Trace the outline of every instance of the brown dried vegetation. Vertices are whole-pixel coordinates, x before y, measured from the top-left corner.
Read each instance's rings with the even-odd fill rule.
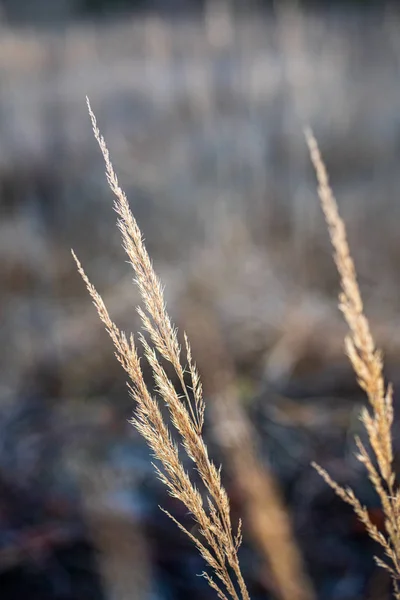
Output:
[[[376,348],[364,310],[356,275],[355,268],[348,245],[345,226],[339,214],[337,204],[329,183],[329,178],[316,141],[312,133],[308,130],[306,136],[311,158],[318,179],[318,191],[333,247],[335,262],[340,276],[342,291],[339,297],[339,306],[351,331],[345,340],[345,348],[360,385],[367,395],[371,410],[364,408],[361,414],[361,420],[365,427],[372,452],[370,454],[359,438],[355,438],[359,451],[357,458],[366,467],[369,479],[380,499],[385,518],[385,534],[372,523],[367,510],[360,502],[350,488],[343,488],[334,481],[322,467],[315,465],[316,469],[339,496],[352,507],[372,539],[381,545],[388,559],[387,563],[376,557],[376,562],[391,574],[394,584],[396,598],[400,598],[398,583],[400,576],[400,491],[395,483],[391,427],[393,422],[393,391],[391,385],[385,385],[381,352]]]
[[[101,297],[88,279],[75,255],[78,268],[86,284],[95,306],[115,346],[117,358],[130,377],[130,392],[136,403],[136,411],[132,422],[144,437],[161,466],[155,466],[158,475],[173,496],[183,502],[198,524],[198,536],[194,535],[169,515],[193,542],[206,562],[214,572],[216,580],[207,573],[202,574],[221,599],[249,600],[249,595],[239,566],[238,551],[242,540],[240,523],[235,534],[231,521],[229,500],[222,484],[220,471],[210,459],[202,435],[204,419],[204,405],[201,383],[196,366],[193,362],[189,342],[185,334],[186,366],[182,366],[181,349],[178,342],[177,333],[167,313],[161,284],[154,271],[138,226],[130,210],[126,196],[120,187],[109,156],[105,142],[98,129],[95,117],[88,102],[94,133],[104,157],[108,183],[115,196],[114,207],[119,217],[118,224],[123,240],[124,249],[134,270],[144,307],[138,309],[145,330],[149,336],[150,343],[143,335],[139,335],[147,359],[152,369],[157,392],[167,406],[172,424],[180,436],[182,445],[188,456],[193,462],[207,493],[206,501],[195,486],[182,463],[177,446],[165,421],[158,401],[149,391],[144,380],[137,350],[133,335],[128,338],[113,322]],[[181,394],[176,390],[161,362],[162,358],[171,365],[181,385]]]
[[[197,523],[197,533],[189,531],[171,515],[178,527],[189,536],[212,571],[214,578],[208,573],[202,573],[220,599],[249,600],[249,594],[239,565],[238,552],[242,540],[240,523],[235,533],[232,525],[229,500],[221,481],[220,471],[210,458],[202,434],[205,407],[199,373],[193,360],[188,338],[184,334],[185,358],[183,357],[176,330],[166,310],[162,286],[154,270],[139,229],[113,168],[105,142],[98,129],[95,117],[88,102],[94,133],[104,157],[108,183],[115,197],[114,203],[124,247],[134,271],[144,308],[137,308],[147,336],[138,334],[144,353],[153,373],[157,397],[153,396],[144,381],[138,351],[132,334],[128,337],[112,320],[102,299],[86,275],[77,257],[73,255],[100,317],[114,344],[117,358],[131,379],[129,390],[137,405],[132,422],[146,440],[159,464],[154,468],[172,496],[182,501]],[[349,250],[344,223],[340,218],[325,166],[313,134],[307,129],[306,138],[318,181],[318,191],[334,250],[334,257],[340,276],[342,289],[339,305],[350,330],[345,342],[346,351],[361,387],[366,392],[370,406],[362,411],[361,418],[367,433],[371,451],[357,438],[358,460],[366,466],[368,476],[380,499],[385,517],[385,532],[381,532],[372,522],[367,511],[350,488],[341,488],[322,467],[315,465],[316,469],[339,496],[352,507],[370,535],[384,550],[388,561],[376,558],[377,563],[388,571],[393,579],[396,598],[400,598],[398,583],[400,576],[400,492],[395,482],[391,428],[393,420],[392,388],[384,381],[382,355],[376,348],[364,311],[353,262]],[[165,420],[158,397],[165,403],[173,426],[180,438],[181,444],[200,477],[205,493],[199,491],[183,465],[178,447]],[[301,561],[293,546],[298,584],[302,581],[304,597],[312,597],[312,591],[300,568]],[[275,507],[281,510],[273,480],[264,494]],[[291,548],[290,527],[287,523],[285,527],[286,544]],[[180,389],[175,387],[167,371],[171,366]],[[283,598],[291,596],[280,584],[277,594]],[[242,454],[238,453],[242,473],[246,472]],[[276,577],[280,566],[271,564]],[[256,461],[251,450],[251,461]],[[269,546],[265,554],[271,554]]]

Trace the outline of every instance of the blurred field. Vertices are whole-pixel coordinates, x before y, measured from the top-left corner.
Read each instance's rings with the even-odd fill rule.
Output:
[[[308,13],[278,8],[268,19],[255,14],[238,18],[212,4],[204,19],[170,20],[146,17],[72,25],[58,30],[0,28],[0,312],[0,396],[4,416],[14,412],[37,384],[39,399],[49,383],[38,376],[38,368],[57,372],[59,390],[46,392],[63,444],[63,464],[87,464],[90,482],[102,466],[134,475],[135,482],[117,484],[104,520],[104,535],[97,536],[97,547],[120,555],[107,538],[113,518],[121,532],[121,514],[134,523],[147,519],[144,532],[134,529],[132,536],[144,536],[131,546],[148,548],[134,559],[138,569],[119,569],[132,577],[127,589],[139,590],[132,598],[169,597],[160,590],[145,593],[152,566],[142,556],[159,552],[160,527],[167,541],[169,524],[153,526],[154,516],[144,489],[155,485],[146,452],[123,420],[131,412],[121,373],[77,275],[69,250],[74,247],[119,324],[135,331],[138,325],[134,309],[139,299],[123,257],[101,159],[94,142],[84,99],[89,96],[119,175],[167,293],[169,308],[179,327],[190,327],[196,335],[196,305],[206,306],[218,326],[243,401],[259,428],[263,455],[282,483],[310,564],[332,551],[317,545],[318,527],[311,525],[312,502],[304,488],[320,489],[307,467],[312,458],[345,455],[347,463],[338,467],[345,480],[353,458],[346,442],[349,430],[357,428],[356,409],[361,401],[341,350],[344,328],[335,309],[337,282],[302,130],[309,122],[318,137],[347,226],[369,316],[387,356],[391,375],[397,380],[400,336],[397,300],[400,282],[398,220],[400,132],[400,14],[393,9],[377,13],[357,11]],[[313,572],[321,597],[357,599],[361,583],[328,585]],[[179,584],[183,598],[191,580],[193,598],[197,583],[193,575],[203,570],[194,559]],[[101,510],[83,502],[95,538],[104,505],[97,492]],[[250,566],[257,597],[265,597],[269,578]],[[3,447],[0,462],[11,472],[25,457],[9,458]],[[113,584],[111,557],[104,577],[109,590]],[[88,499],[87,476],[75,476]],[[347,580],[338,567],[332,567],[335,582]],[[125,592],[110,592],[110,597],[125,598]]]

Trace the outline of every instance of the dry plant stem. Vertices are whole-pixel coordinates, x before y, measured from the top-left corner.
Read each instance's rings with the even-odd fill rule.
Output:
[[[282,600],[313,600],[314,594],[311,583],[308,579],[294,535],[290,518],[281,496],[279,488],[267,464],[261,464],[258,458],[254,440],[254,432],[238,398],[234,372],[215,319],[211,310],[201,303],[192,299],[185,318],[189,324],[196,322],[196,326],[191,336],[202,373],[206,375],[207,386],[206,391],[213,400],[210,406],[216,436],[226,454],[226,460],[231,469],[235,485],[242,499],[250,534],[265,562],[264,571],[271,574],[273,594]]]
[[[199,537],[195,536],[178,523],[177,524],[191,539],[216,576],[218,583],[208,574],[204,573],[205,578],[221,599],[249,600],[248,592],[239,566],[238,551],[241,542],[240,525],[237,535],[233,534],[228,497],[221,483],[220,471],[209,458],[207,448],[202,437],[202,429],[204,418],[204,404],[200,380],[196,367],[192,361],[190,346],[185,335],[187,367],[182,366],[181,353],[176,330],[167,314],[161,283],[156,275],[144,244],[140,230],[130,210],[126,196],[120,187],[109,156],[105,142],[98,129],[95,117],[88,101],[88,107],[95,137],[98,142],[104,158],[108,183],[115,196],[114,207],[119,217],[118,224],[123,240],[123,245],[134,271],[144,307],[138,309],[144,328],[149,335],[149,343],[141,334],[140,339],[147,359],[153,371],[157,391],[167,406],[172,424],[180,436],[182,445],[198,472],[207,493],[206,502],[193,484],[180,459],[178,449],[162,416],[158,400],[151,395],[144,381],[136,346],[132,335],[128,338],[112,321],[102,299],[88,279],[75,255],[77,265],[99,315],[114,344],[117,358],[130,377],[130,392],[136,403],[136,412],[132,422],[143,435],[161,466],[155,466],[158,475],[167,487],[171,495],[183,502],[198,524]],[[161,363],[160,357],[171,364],[182,386],[183,398],[177,392]],[[190,379],[191,395],[185,382],[185,371]]]
[[[111,470],[107,470],[101,473],[96,469],[88,465],[82,469],[80,462],[78,475],[81,488],[83,492],[85,516],[89,527],[89,531],[96,549],[97,559],[108,600],[132,600],[132,589],[141,591],[140,597],[145,597],[149,590],[149,583],[151,579],[149,556],[145,535],[138,523],[122,514],[115,513],[106,501],[110,487],[118,483],[118,475]]]
[[[368,476],[380,499],[385,517],[386,534],[380,532],[371,521],[366,508],[361,505],[351,489],[339,487],[320,466],[315,467],[327,482],[342,499],[351,505],[372,539],[381,545],[388,559],[388,563],[376,558],[378,564],[389,571],[394,581],[396,597],[400,597],[397,588],[397,582],[400,577],[400,493],[395,483],[395,476],[392,465],[393,456],[391,428],[393,419],[392,385],[385,386],[381,352],[376,349],[367,318],[365,317],[354,265],[348,245],[345,226],[339,215],[336,201],[329,183],[329,178],[316,141],[311,131],[306,129],[306,136],[311,158],[318,179],[318,192],[334,250],[334,259],[339,272],[342,290],[339,299],[339,306],[348,324],[350,332],[345,341],[346,350],[360,385],[367,395],[371,410],[363,409],[361,419],[366,429],[373,454],[369,454],[359,439],[356,439],[359,452],[357,457],[366,467]]]

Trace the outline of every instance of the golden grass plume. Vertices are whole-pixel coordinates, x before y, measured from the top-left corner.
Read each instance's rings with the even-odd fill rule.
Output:
[[[95,116],[87,99],[88,108],[95,136],[104,157],[107,181],[115,197],[114,208],[118,215],[118,226],[122,236],[124,248],[135,273],[135,280],[139,288],[144,308],[137,308],[149,340],[139,334],[145,356],[153,372],[157,393],[167,407],[172,424],[178,433],[183,447],[200,476],[206,492],[206,500],[195,486],[182,463],[177,446],[163,417],[159,400],[150,393],[143,377],[138,352],[133,335],[128,336],[116,326],[110,317],[103,300],[89,280],[75,254],[75,261],[99,315],[114,344],[116,357],[130,378],[130,393],[136,403],[136,411],[132,422],[146,440],[160,466],[155,466],[158,475],[172,496],[180,500],[190,512],[198,526],[198,535],[194,535],[170,515],[181,530],[187,534],[213,572],[215,579],[208,573],[202,573],[220,599],[249,600],[249,594],[239,565],[238,552],[242,539],[240,522],[236,533],[233,532],[229,501],[221,480],[220,471],[210,459],[202,435],[204,416],[204,403],[199,375],[192,358],[189,342],[185,334],[186,366],[182,365],[182,358],[176,330],[167,313],[162,286],[155,272],[144,244],[141,232],[131,211],[125,194],[119,185],[105,142],[98,128]],[[181,390],[177,392],[161,361],[167,361],[172,367],[179,381]]]
[[[395,482],[395,474],[393,470],[393,450],[391,429],[393,418],[392,386],[385,384],[381,351],[376,348],[364,310],[353,261],[350,252],[344,223],[339,214],[336,200],[330,186],[328,174],[315,138],[310,130],[306,130],[305,134],[318,183],[318,192],[334,251],[334,258],[340,277],[342,291],[339,297],[339,307],[344,316],[350,331],[345,340],[346,351],[361,387],[366,392],[370,408],[362,410],[361,419],[365,427],[371,448],[371,452],[367,451],[360,439],[356,438],[358,450],[357,458],[365,466],[370,480],[379,497],[385,519],[385,532],[381,532],[371,521],[368,511],[360,502],[350,488],[343,488],[333,481],[326,471],[318,465],[313,465],[326,481],[343,500],[351,505],[372,539],[382,546],[387,558],[386,562],[376,557],[376,562],[390,573],[394,584],[396,598],[400,598],[398,583],[400,576],[400,490]]]

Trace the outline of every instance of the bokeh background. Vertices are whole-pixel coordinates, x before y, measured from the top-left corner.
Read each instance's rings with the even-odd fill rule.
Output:
[[[93,138],[84,96],[89,96],[118,173],[166,291],[168,307],[179,329],[188,331],[203,378],[208,408],[206,436],[213,458],[222,464],[235,520],[244,515],[244,542],[240,558],[253,600],[282,598],[246,502],[254,477],[241,486],[240,461],[235,460],[235,442],[243,428],[251,439],[260,477],[280,494],[314,597],[322,600],[390,599],[389,579],[373,565],[375,548],[353,516],[310,468],[312,459],[324,464],[340,483],[352,483],[379,527],[383,524],[379,506],[354,455],[353,435],[361,430],[357,415],[363,401],[343,354],[344,327],[336,307],[338,283],[303,135],[303,125],[311,124],[319,141],[348,230],[368,313],[377,338],[385,353],[388,375],[397,384],[400,346],[399,298],[400,14],[396,2],[265,2],[253,0],[1,0],[0,21],[0,597],[5,600],[147,600],[211,599],[215,595],[200,576],[204,564],[186,539],[158,508],[159,504],[187,523],[186,510],[169,498],[154,473],[147,448],[127,420],[133,414],[123,375],[70,256],[73,247],[119,325],[135,332],[140,326],[135,308],[139,300],[120,243],[100,153]],[[268,520],[271,494],[261,492],[258,514],[265,513],[266,540],[278,535]],[[396,450],[399,444],[399,422],[393,430]]]

